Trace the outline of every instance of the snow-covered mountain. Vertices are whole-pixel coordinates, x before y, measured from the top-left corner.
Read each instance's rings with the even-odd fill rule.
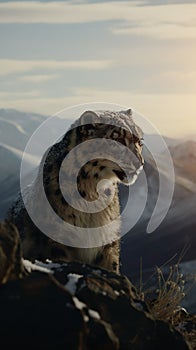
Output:
[[[170,148],[170,151],[175,165],[176,173],[177,178],[183,177],[195,183],[196,181],[196,142],[194,141],[187,141],[183,143],[175,146],[175,147]]]
[[[196,238],[195,234],[196,230],[196,181],[195,177],[196,163],[196,141],[187,141],[169,148],[173,159],[175,174],[175,185],[173,199],[169,210],[165,218],[159,227],[152,234],[146,234],[146,228],[150,218],[156,202],[159,188],[159,176],[157,172],[156,166],[150,156],[146,157],[146,163],[144,168],[148,183],[148,200],[144,211],[139,221],[133,229],[124,237],[122,247],[122,260],[123,272],[127,274],[132,270],[132,276],[137,275],[140,267],[140,258],[142,258],[144,269],[151,268],[156,265],[160,266],[177,254],[175,263],[185,248],[186,252],[182,260],[187,261],[196,259]],[[163,184],[166,193],[171,181],[170,174],[165,173],[162,165]],[[159,157],[160,163],[164,165],[165,156],[162,152]],[[124,186],[122,189],[122,197],[125,198],[127,190]],[[140,196],[146,190],[140,188]],[[140,186],[139,180],[134,186]],[[162,199],[164,205],[164,194]]]
[[[37,128],[46,118],[45,116],[34,114],[30,114],[7,109],[0,109],[0,196],[1,200],[0,205],[0,218],[3,219],[7,210],[15,198],[20,189],[20,166],[26,144],[33,133]],[[25,163],[36,167],[38,163],[37,157],[32,155],[25,154]]]
[[[19,112],[15,110],[9,109],[0,109],[0,143],[5,145],[10,146],[23,151],[29,139],[32,134],[36,129],[46,118],[42,115]]]

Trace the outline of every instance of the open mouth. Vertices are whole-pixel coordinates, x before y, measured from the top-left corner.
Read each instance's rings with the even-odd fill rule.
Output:
[[[123,181],[126,177],[126,175],[124,171],[118,170],[113,170],[113,171],[120,180]]]

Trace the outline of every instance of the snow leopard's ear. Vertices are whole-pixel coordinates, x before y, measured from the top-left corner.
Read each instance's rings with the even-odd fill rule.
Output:
[[[81,116],[79,121],[80,127],[80,133],[81,137],[85,138],[87,137],[91,137],[94,135],[96,128],[96,123],[100,122],[99,121],[99,118],[97,114],[95,112],[91,111],[85,111]]]
[[[94,124],[94,123],[98,122],[98,116],[95,112],[88,110],[90,111],[86,111],[81,115],[80,120],[80,125],[90,124]]]
[[[132,109],[131,108],[125,111],[125,112],[128,116],[132,117],[133,113],[132,114]]]

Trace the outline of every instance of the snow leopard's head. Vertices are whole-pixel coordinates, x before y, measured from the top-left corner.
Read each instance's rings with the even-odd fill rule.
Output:
[[[133,121],[131,108],[125,111],[95,111],[86,111],[81,116],[72,126],[70,130],[73,142],[70,145],[70,149],[80,144],[83,144],[83,154],[89,155],[89,160],[81,170],[79,174],[80,178],[94,177],[98,181],[102,179],[111,179],[117,182],[121,182],[128,185],[133,184],[137,178],[143,167],[144,161],[142,154],[142,142],[143,134],[141,129]],[[84,142],[94,140],[95,142]]]

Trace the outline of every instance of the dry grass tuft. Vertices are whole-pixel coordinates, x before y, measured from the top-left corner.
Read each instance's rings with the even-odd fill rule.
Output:
[[[146,294],[146,301],[150,311],[154,318],[170,322],[174,324],[175,315],[177,314],[180,308],[180,305],[185,295],[184,290],[184,286],[185,282],[182,275],[179,271],[179,265],[174,265],[169,268],[169,273],[166,279],[161,269],[157,267],[156,271],[157,273],[157,288],[155,291],[155,298],[150,301]]]
[[[177,329],[185,338],[189,342],[191,349],[196,350],[196,316],[189,315],[187,311],[180,306],[186,292],[185,287],[185,282],[183,274],[180,273],[179,268],[179,264],[170,267],[168,272],[165,275],[162,268],[157,267],[153,277],[155,276],[157,281],[156,288],[144,289],[145,284],[142,284],[142,274],[140,277],[140,285],[138,293],[141,299],[146,302],[147,306],[154,319],[158,319],[167,322]]]

